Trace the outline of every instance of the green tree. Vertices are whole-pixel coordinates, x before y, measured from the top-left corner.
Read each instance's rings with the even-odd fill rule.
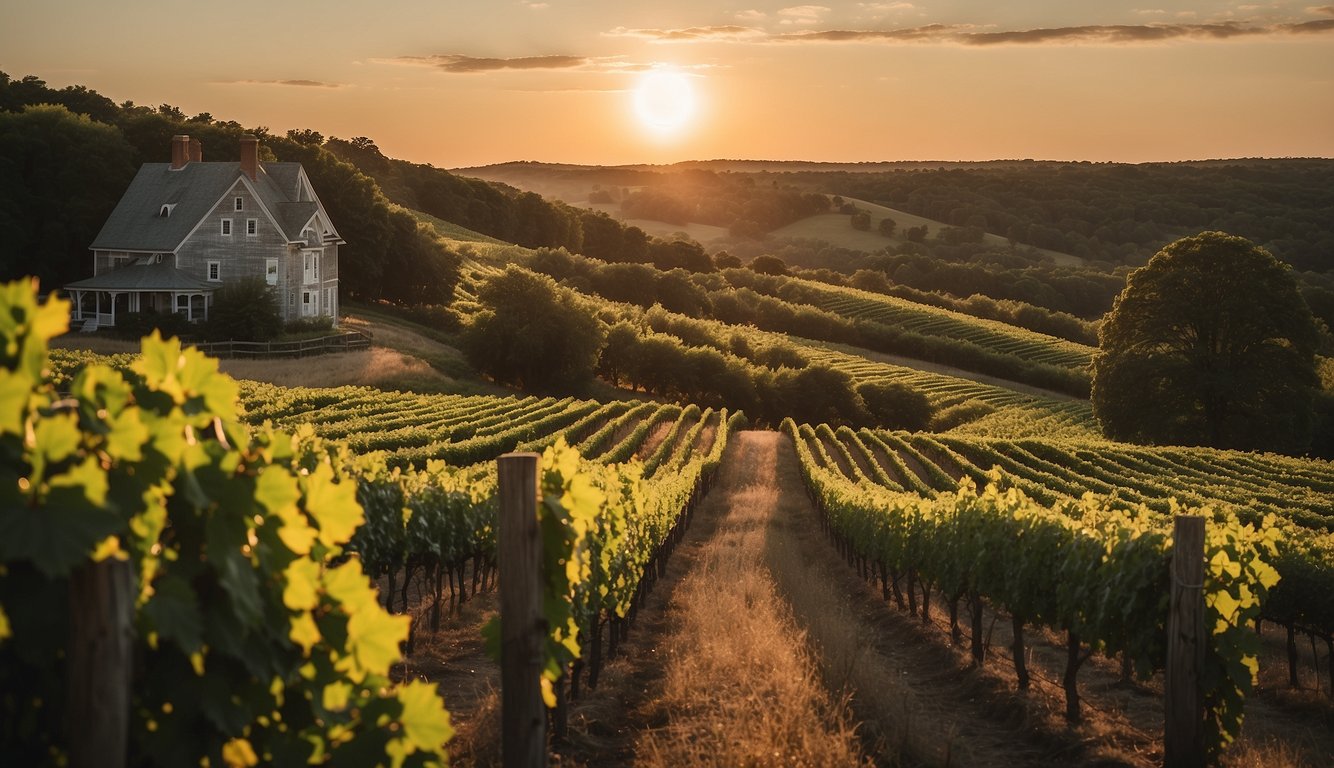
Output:
[[[881,219],[878,225],[878,230],[881,235],[888,238],[893,236],[898,224],[894,219],[887,217],[882,219]]]
[[[580,387],[591,379],[607,331],[594,312],[573,292],[558,286],[548,277],[511,265],[504,272],[489,279],[479,288],[477,296],[482,307],[463,334],[463,348],[469,362],[498,381],[536,390],[557,390]]]
[[[781,259],[775,256],[765,254],[755,257],[748,266],[750,270],[761,274],[778,275],[788,275],[787,264]]]
[[[117,128],[99,123],[60,106],[40,105],[15,113],[0,112],[0,278],[10,279],[33,274],[41,279],[43,290],[58,288],[65,282],[92,274],[92,259],[88,248],[136,171],[130,161],[131,149]]]
[[[1170,243],[1141,268],[1132,272],[1100,331],[1100,352],[1095,356],[1092,395],[1094,413],[1108,437],[1136,442],[1198,445],[1255,450],[1302,451],[1312,436],[1313,398],[1319,386],[1314,354],[1318,339],[1316,325],[1288,268],[1246,239],[1219,232],[1206,232]]]
[[[927,429],[934,415],[934,410],[926,396],[910,386],[896,382],[866,382],[857,386],[856,391],[877,426],[918,431]]]

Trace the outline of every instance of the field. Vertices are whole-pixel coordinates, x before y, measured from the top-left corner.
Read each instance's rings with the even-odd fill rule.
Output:
[[[377,346],[365,354],[293,362],[224,361],[223,368],[239,376],[241,417],[256,433],[291,432],[298,456],[325,456],[356,487],[366,520],[349,541],[388,611],[413,618],[396,676],[437,681],[459,732],[450,749],[456,765],[492,765],[498,759],[498,672],[479,639],[496,612],[496,487],[492,461],[502,453],[570,445],[607,505],[587,535],[598,562],[568,604],[579,633],[579,660],[561,656],[561,715],[570,731],[553,749],[575,765],[789,764],[1154,765],[1161,757],[1162,677],[1134,677],[1135,665],[1155,668],[1166,521],[1177,505],[1204,510],[1216,535],[1236,542],[1243,570],[1262,560],[1281,576],[1258,614],[1228,627],[1229,635],[1257,639],[1258,687],[1246,695],[1247,720],[1223,765],[1318,766],[1331,752],[1330,651],[1317,646],[1334,632],[1334,469],[1325,461],[1194,448],[1129,446],[1101,439],[1088,401],[950,365],[659,311],[657,316],[759,347],[781,343],[857,382],[899,382],[926,396],[936,414],[928,432],[787,423],[781,431],[749,432],[736,410],[654,400],[603,382],[580,397],[514,392],[477,376],[446,333],[369,309],[348,322],[373,331]],[[939,339],[1022,364],[1084,373],[1094,349],[1000,323],[853,289],[794,279],[782,299],[856,321]],[[466,257],[454,309],[466,316],[476,309],[477,285],[532,252],[424,217]],[[1024,501],[982,493],[964,518],[944,514],[946,500],[998,481]],[[585,294],[606,317],[642,316],[641,310]],[[1036,571],[1033,563],[1087,563],[1085,577]],[[1277,549],[1268,555],[1243,522],[1273,530]],[[90,360],[87,352],[59,352],[56,367],[66,372]],[[1015,520],[1033,527],[1026,547],[1012,547]],[[129,363],[124,345],[101,345],[116,366]],[[1226,589],[1259,586],[1211,583],[1211,606]],[[1098,607],[1069,615],[1071,601]]]

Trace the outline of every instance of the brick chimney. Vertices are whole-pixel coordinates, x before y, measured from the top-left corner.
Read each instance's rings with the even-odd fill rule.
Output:
[[[258,139],[254,135],[246,134],[240,138],[240,161],[241,171],[252,181],[256,181],[259,168],[258,153]]]
[[[188,135],[176,135],[172,137],[171,146],[171,170],[178,170],[184,167],[189,161],[189,152],[188,150],[190,139]]]
[[[188,156],[189,162],[202,162],[202,142],[194,138],[190,138],[188,146]]]

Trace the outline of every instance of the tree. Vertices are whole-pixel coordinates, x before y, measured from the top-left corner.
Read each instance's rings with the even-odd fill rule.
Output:
[[[927,429],[935,413],[928,398],[916,389],[899,382],[866,382],[857,386],[856,391],[877,426],[916,431]]]
[[[1100,331],[1100,352],[1095,356],[1092,395],[1094,413],[1108,437],[1136,442],[1185,444],[1254,450],[1302,451],[1311,441],[1314,396],[1320,385],[1315,370],[1316,325],[1288,268],[1246,239],[1219,232],[1206,232],[1170,243],[1141,268],[1132,272]]]
[[[0,112],[0,278],[11,279],[26,275],[38,276],[45,291],[90,274],[92,263],[88,248],[136,171],[130,161],[131,149],[117,128],[99,123],[57,105],[30,106],[17,113]]]
[[[871,227],[871,218],[869,212],[862,210],[857,210],[851,216],[850,221],[852,228],[862,231],[869,231]]]
[[[514,384],[526,389],[555,390],[580,387],[591,379],[607,331],[595,314],[574,292],[557,286],[551,278],[511,265],[504,272],[489,279],[478,289],[477,298],[482,307],[463,334],[463,349],[470,363],[499,382]]]
[[[750,270],[761,274],[778,275],[788,275],[787,266],[783,260],[775,256],[765,254],[755,257],[748,266]]]
[[[881,235],[888,238],[893,236],[897,226],[897,222],[891,218],[887,217],[881,219],[878,225],[878,230]]]

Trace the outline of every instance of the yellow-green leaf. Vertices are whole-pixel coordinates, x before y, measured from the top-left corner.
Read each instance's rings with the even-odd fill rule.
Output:
[[[248,740],[240,738],[234,738],[223,745],[222,756],[229,768],[250,768],[258,764],[258,758],[252,746]]]
[[[404,615],[391,615],[374,605],[375,610],[363,609],[351,616],[348,623],[348,645],[354,652],[358,663],[365,671],[386,677],[392,664],[400,660],[400,643],[405,642],[409,634],[410,618]]]
[[[336,712],[346,709],[353,688],[351,684],[343,681],[338,681],[325,686],[322,693],[322,704],[325,710]]]
[[[307,611],[318,605],[318,591],[321,573],[321,564],[315,561],[303,558],[293,561],[284,572],[286,583],[283,594],[283,602],[290,610]]]
[[[301,646],[305,655],[309,654],[314,645],[320,641],[322,636],[310,612],[306,610],[291,620],[291,628],[289,634],[291,640]]]
[[[403,706],[403,711],[400,717],[405,740],[418,749],[430,752],[439,752],[454,734],[448,713],[438,693],[436,684],[414,681],[398,689],[397,695]]]
[[[356,498],[355,483],[334,483],[333,469],[326,464],[321,464],[306,479],[306,510],[319,526],[319,541],[329,547],[337,546],[347,542],[364,520],[364,513]]]

